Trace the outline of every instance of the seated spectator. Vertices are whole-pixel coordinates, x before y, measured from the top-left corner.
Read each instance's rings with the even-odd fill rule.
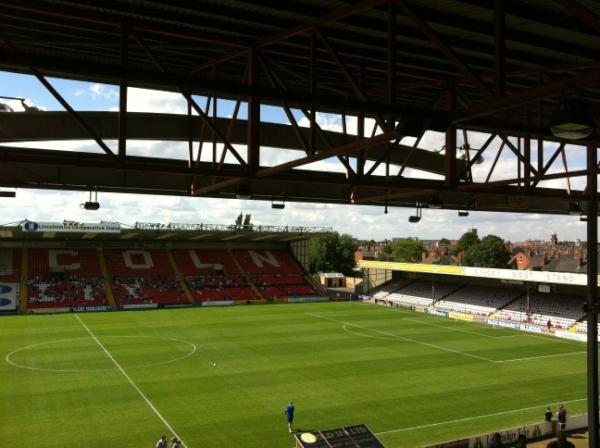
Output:
[[[514,448],[526,448],[527,446],[527,439],[525,434],[519,434],[516,445],[515,444]]]
[[[575,448],[575,445],[571,442],[567,440],[567,436],[565,432],[560,432],[557,437],[557,440],[552,442],[547,445],[547,448]]]
[[[503,445],[501,439],[501,435],[498,433],[494,433],[492,437],[492,441],[488,446],[488,448],[503,448]]]

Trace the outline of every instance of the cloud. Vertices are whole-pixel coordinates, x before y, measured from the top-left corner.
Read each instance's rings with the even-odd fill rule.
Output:
[[[240,211],[251,213],[256,224],[323,226],[361,238],[378,240],[395,237],[416,236],[422,238],[457,238],[470,228],[477,228],[482,236],[491,233],[513,241],[535,238],[548,239],[551,232],[557,232],[561,239],[585,239],[585,224],[572,217],[566,216],[561,217],[535,214],[506,214],[483,212],[471,212],[469,218],[458,218],[455,211],[424,209],[421,223],[409,225],[408,216],[414,213],[414,209],[390,208],[387,215],[383,213],[383,207],[302,203],[286,203],[285,210],[272,210],[268,201],[241,201],[233,199],[154,196],[100,193],[101,208],[97,213],[80,209],[79,204],[87,200],[88,193],[18,189],[17,199],[0,199],[2,210],[2,224],[25,219],[55,221],[66,219],[89,222],[103,220],[124,222],[131,225],[138,221],[152,222],[209,223],[232,223]],[[129,111],[186,114],[188,106],[181,94],[146,89],[130,88],[128,92],[128,107]],[[128,142],[128,154],[188,160],[187,142],[133,141]],[[73,95],[92,104],[95,99],[106,109],[118,110],[115,105],[105,102],[118,100],[118,90],[113,86],[96,84],[74,91]],[[93,141],[70,141],[66,142],[26,142],[10,145],[98,153],[102,152]],[[261,152],[262,165],[272,166],[302,157],[304,152],[262,147]],[[492,180],[516,177],[516,157],[506,150],[497,165]],[[472,167],[477,181],[484,181],[499,146],[498,138],[484,155],[485,163]],[[429,132],[420,140],[419,148],[440,151],[445,142],[443,133]],[[317,121],[325,129],[340,132],[342,128],[342,116],[318,113]],[[583,151],[579,147],[568,145],[566,149],[569,169],[576,169],[581,163]],[[328,171],[344,172],[344,168],[335,158],[311,164],[310,168]],[[469,140],[473,148],[479,148],[487,138],[486,134],[469,132]],[[432,178],[437,176],[407,168],[403,174],[407,177]],[[212,143],[205,143],[202,149],[202,161],[212,161]],[[357,118],[349,115],[346,120],[348,134],[356,134]],[[278,122],[288,122],[281,109],[271,108],[272,119]],[[375,120],[366,119],[366,135],[370,136]],[[234,145],[244,160],[247,152],[245,145]],[[557,188],[564,188],[564,180],[546,181]],[[219,103],[219,114],[228,115],[227,105]],[[302,118],[295,112],[301,126],[308,126],[308,119]],[[375,171],[375,175],[384,175],[386,166],[382,165]],[[218,143],[216,156],[219,161],[224,146]],[[407,137],[402,140],[403,144],[412,145],[416,139]],[[548,159],[556,146],[544,148]],[[553,169],[563,170],[560,156]],[[229,163],[235,163],[233,156],[229,153],[225,160]],[[116,141],[106,141],[112,148],[116,148]],[[203,108],[205,98],[196,98]],[[18,101],[14,109],[22,110]],[[531,151],[536,161],[537,151]],[[396,165],[391,173],[399,171]],[[194,156],[198,145],[194,143]],[[463,139],[459,133],[459,145]]]
[[[84,95],[88,95],[94,102],[98,99],[102,99],[110,101],[117,101],[119,97],[119,93],[117,89],[113,86],[104,84],[94,83],[89,86],[85,89],[79,89],[74,92],[74,96],[79,97]]]

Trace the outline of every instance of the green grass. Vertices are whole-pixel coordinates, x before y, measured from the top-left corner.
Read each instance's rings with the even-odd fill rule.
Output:
[[[357,303],[312,304],[202,308],[154,311],[2,317],[0,328],[0,419],[0,440],[29,447],[151,447],[161,434],[171,432],[141,396],[141,391],[189,447],[292,447],[282,409],[288,400],[296,402],[296,428],[323,429],[365,422],[388,447],[410,447],[542,420],[545,405],[566,401],[570,416],[586,411],[585,353],[583,344],[443,319],[417,313]],[[120,371],[87,330],[84,323],[125,372]],[[4,361],[10,352],[9,360],[22,368]]]

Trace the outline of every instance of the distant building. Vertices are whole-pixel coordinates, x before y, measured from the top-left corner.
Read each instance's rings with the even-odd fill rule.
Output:
[[[587,273],[587,261],[585,258],[585,252],[581,246],[581,241],[569,242],[560,242],[556,233],[552,233],[550,237],[549,241],[529,240],[523,242],[509,247],[512,256],[508,264],[512,269],[562,272]]]

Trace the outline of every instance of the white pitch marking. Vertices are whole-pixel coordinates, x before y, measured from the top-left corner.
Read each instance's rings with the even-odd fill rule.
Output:
[[[549,335],[544,336],[540,336],[533,334],[529,333],[525,333],[524,336],[528,336],[529,337],[539,339],[548,342],[565,344],[573,346],[575,346],[573,345],[580,346],[586,343],[584,342],[579,342],[571,340],[567,340]]]
[[[435,348],[441,350],[485,361],[494,363],[498,362],[491,359],[468,353],[455,350],[433,344],[402,336],[378,330],[371,329],[347,322],[321,316],[311,313],[306,313],[306,314],[314,317],[339,323],[343,325],[348,325],[365,330],[389,336],[402,340],[426,346]]]
[[[453,331],[484,337],[496,339],[501,339],[519,337],[525,336],[521,334],[501,336],[494,336],[476,332],[449,327],[450,326],[439,325],[427,322],[421,322],[420,319],[404,318],[401,319],[406,320],[424,325],[432,326],[447,329]]]
[[[517,358],[513,359],[503,360],[496,361],[496,362],[501,363],[512,362],[528,360],[542,359],[547,358],[558,357],[579,354],[583,354],[588,353],[585,351],[579,351],[575,352],[572,352],[555,354],[543,355],[531,357]]]
[[[39,343],[31,344],[17,349],[9,353],[5,357],[5,361],[9,364],[15,367],[28,370],[49,372],[66,373],[96,372],[113,371],[118,368],[99,369],[63,369],[47,368],[24,365],[14,362],[11,358],[14,354],[31,349],[31,348],[63,342],[69,342],[81,340],[88,340],[89,338],[81,337],[83,338],[69,338],[56,340],[46,341]],[[192,356],[197,350],[196,344],[183,340],[169,337],[149,336],[142,336],[121,335],[117,336],[104,336],[103,339],[112,338],[140,338],[170,340],[184,343],[192,347],[191,351],[183,355],[164,361],[129,367],[132,369],[137,369],[169,364]]]
[[[382,340],[398,340],[394,337],[387,337],[370,335],[353,331],[347,328],[348,324],[344,324],[342,328],[349,333],[352,334],[363,337],[367,337]]]
[[[359,328],[363,330],[381,334],[393,338],[431,347],[469,357],[495,363],[502,363],[532,360],[571,355],[585,353],[587,352],[581,351],[537,356],[511,359],[505,360],[494,360],[484,357],[452,349],[406,337],[383,331],[368,328],[352,323],[322,316],[312,313],[304,313],[307,315],[318,318],[335,322],[342,324],[342,328],[348,332],[347,326]],[[374,337],[368,335],[360,334],[360,336],[367,337]]]
[[[175,436],[181,439],[170,425],[157,409],[150,401],[142,391],[136,384],[129,376],[121,366],[83,321],[76,313],[75,316],[80,323],[90,335],[123,375],[134,388],[147,404],[154,412],[171,432]],[[187,446],[182,439],[182,443],[184,447]]]
[[[448,425],[449,424],[462,422],[497,416],[519,412],[561,404],[568,404],[587,400],[587,398],[578,399],[551,403],[546,403],[534,406],[488,414],[463,418],[441,422],[434,423],[402,428],[375,433],[375,435],[379,435],[427,428],[438,426]]]

